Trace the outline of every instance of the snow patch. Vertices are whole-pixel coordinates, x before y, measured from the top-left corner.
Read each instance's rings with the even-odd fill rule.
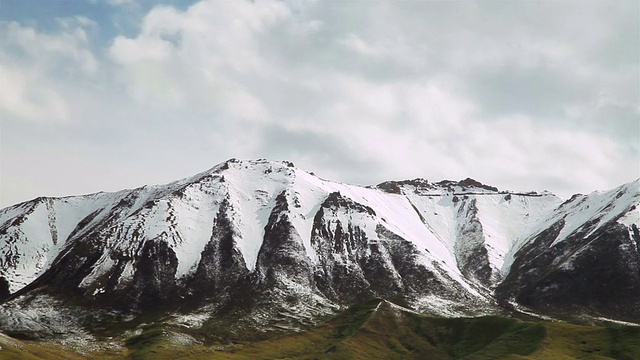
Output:
[[[604,317],[595,317],[594,319],[617,324],[621,325],[638,327],[640,324],[636,323],[623,321],[619,320],[612,319]]]
[[[205,313],[180,314],[173,315],[175,316],[167,322],[171,324],[192,328],[200,328],[207,320],[211,318],[211,312]]]
[[[553,321],[559,321],[559,320],[533,312],[521,306],[515,302],[510,300],[509,304],[517,311],[524,314],[537,318],[544,320]]]
[[[563,228],[551,246],[553,246],[563,241],[569,236],[577,231],[581,230],[587,224],[593,224],[589,230],[585,237],[589,237],[603,226],[618,217],[629,211],[633,214],[623,217],[623,222],[634,221],[638,221],[637,209],[640,204],[640,179],[631,183],[623,185],[610,191],[597,191],[585,196],[578,197],[561,208],[549,218],[549,222],[559,218],[564,218],[565,224]],[[635,210],[630,209],[635,206]]]

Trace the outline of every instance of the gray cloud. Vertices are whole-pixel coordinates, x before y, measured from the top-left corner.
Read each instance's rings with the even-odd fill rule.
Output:
[[[474,177],[502,188],[556,191],[562,195],[612,187],[640,176],[638,86],[639,26],[637,1],[559,2],[401,2],[243,1],[201,1],[190,5],[174,1],[158,7],[138,6],[132,18],[124,18],[123,6],[115,6],[118,12],[100,19],[63,18],[56,29],[39,30],[38,25],[0,22],[0,30],[9,35],[0,40],[0,70],[9,81],[0,83],[0,109],[2,113],[2,206],[40,195],[65,195],[168,181],[200,171],[231,157],[287,159],[306,169],[335,180],[365,184],[409,177],[423,177],[431,179]],[[106,34],[105,29],[118,29],[109,18],[126,25],[121,32]],[[39,177],[44,168],[48,180]]]
[[[543,120],[555,119],[565,116],[566,106],[581,101],[594,101],[597,93],[587,87],[588,83],[583,79],[572,77],[560,68],[553,69],[543,68],[525,69],[514,67],[503,67],[498,69],[488,69],[482,72],[478,71],[470,80],[469,96],[475,99],[476,103],[481,104],[482,109],[488,119],[505,115],[524,114]]]
[[[332,134],[332,129],[326,129],[322,133],[303,130],[292,130],[276,125],[265,128],[261,136],[262,141],[259,151],[263,153],[268,153],[275,159],[296,159],[296,166],[306,170],[311,171],[324,178],[333,180],[339,178],[353,183],[368,184],[384,173],[384,168],[372,158],[367,158],[366,154],[357,147]]]

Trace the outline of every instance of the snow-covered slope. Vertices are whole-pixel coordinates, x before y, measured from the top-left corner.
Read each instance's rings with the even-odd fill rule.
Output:
[[[100,193],[91,195],[56,199],[50,198],[40,198],[0,210],[0,274],[9,282],[10,292],[15,292],[31,282],[48,268],[67,243],[68,238],[82,236],[84,228],[89,227],[93,221],[98,221],[102,218],[126,195],[126,191],[115,193]]]
[[[578,234],[584,239],[588,238],[613,222],[625,226],[628,230],[630,239],[634,236],[634,227],[640,226],[640,179],[639,179],[608,191],[596,191],[587,195],[577,194],[564,202],[551,212],[538,214],[536,224],[526,231],[524,236],[520,236],[507,254],[507,260],[503,268],[503,273],[508,273],[514,258],[519,250],[549,229],[555,226],[558,230],[549,246],[554,247],[560,244],[568,238]]]
[[[506,278],[513,284],[512,267],[523,271],[526,258],[542,247],[556,248],[572,241],[578,231],[588,239],[610,228],[612,223],[624,225],[629,237],[638,236],[638,181],[608,192],[575,197],[565,203],[551,193],[518,193],[502,191],[471,179],[431,183],[425,180],[391,181],[367,187],[328,181],[294,167],[292,163],[261,160],[241,161],[233,159],[194,176],[163,185],[145,186],[137,189],[65,198],[42,198],[0,210],[0,277],[7,282],[12,295],[8,307],[42,293],[56,297],[78,294],[85,301],[119,309],[171,308],[212,306],[225,314],[235,314],[237,309],[251,312],[251,319],[270,319],[277,315],[312,318],[318,314],[374,296],[402,299],[419,310],[443,315],[478,314],[498,308],[494,290]],[[545,242],[538,240],[552,228],[558,228],[557,236]]]
[[[455,257],[457,267],[464,271],[466,263],[477,262],[480,257],[481,262],[472,266],[469,271],[484,269],[484,274],[467,273],[469,278],[473,278],[487,285],[492,286],[498,283],[506,273],[512,259],[506,256],[512,248],[529,234],[533,226],[542,216],[547,214],[562,201],[551,193],[530,193],[524,194],[501,192],[468,179],[451,186],[452,182],[443,182],[432,185],[422,181],[404,182],[398,186],[400,191],[417,213],[425,226],[445,246],[448,253]]]
[[[597,191],[587,195],[574,195],[536,227],[543,230],[562,217],[564,225],[551,246],[555,246],[577,231],[587,231],[585,237],[590,236],[610,222],[615,221],[630,227],[631,225],[640,223],[640,209],[636,208],[640,202],[640,179],[608,191]]]
[[[437,263],[450,276],[462,284],[467,284],[460,263],[479,247],[486,250],[488,264],[495,273],[492,278],[494,283],[499,279],[505,255],[526,230],[532,221],[561,201],[553,195],[522,195],[503,193],[470,180],[458,183],[446,181],[432,185],[423,181],[385,183],[400,188],[400,193],[389,192],[384,186],[364,187],[327,181],[295,168],[289,163],[231,160],[195,176],[162,186],[146,186],[135,190],[56,199],[42,198],[2,210],[0,214],[0,274],[9,282],[11,292],[15,292],[43,273],[66,245],[83,239],[93,231],[103,239],[105,251],[93,266],[91,272],[80,284],[87,286],[110,270],[116,258],[132,259],[124,264],[120,282],[131,280],[135,260],[144,242],[158,240],[167,242],[177,258],[176,278],[183,278],[196,270],[201,254],[211,237],[215,218],[224,199],[229,202],[228,210],[237,236],[233,239],[248,271],[254,270],[264,235],[264,231],[278,195],[284,191],[289,202],[294,205],[289,209],[291,221],[300,236],[310,263],[317,263],[317,256],[311,242],[314,217],[328,195],[336,192],[358,204],[371,208],[375,214],[367,225],[365,219],[336,219],[337,222],[360,221],[370,242],[380,241],[375,228],[379,225],[411,243],[421,252],[425,264]],[[478,243],[468,247],[463,231],[471,232],[480,239]],[[480,226],[474,229],[465,229],[464,224],[476,221]]]
[[[514,246],[507,256],[513,260],[505,279],[498,288],[497,295],[541,311],[590,314],[614,319],[637,322],[640,318],[640,214],[640,179],[608,191],[600,191],[585,195],[575,195],[545,216],[533,227],[529,236],[525,237]]]

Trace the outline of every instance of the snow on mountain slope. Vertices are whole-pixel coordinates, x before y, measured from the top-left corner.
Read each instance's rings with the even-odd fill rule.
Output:
[[[232,200],[232,204],[236,211],[233,218],[238,227],[240,236],[236,239],[236,243],[243,256],[248,270],[253,271],[255,266],[264,235],[264,230],[272,210],[276,196],[289,186],[295,177],[294,169],[284,164],[276,165],[265,160],[253,162],[229,162],[229,169],[224,171],[225,183],[229,184],[229,196]]]
[[[80,197],[38,200],[2,210],[0,221],[2,225],[2,275],[10,282],[12,293],[24,286],[41,274],[63,249],[68,240],[80,239],[90,233],[104,240],[104,252],[81,285],[87,286],[108,272],[117,259],[124,259],[120,282],[125,282],[133,277],[135,261],[146,241],[161,240],[169,243],[177,258],[176,278],[182,278],[196,271],[202,251],[211,239],[215,218],[226,198],[235,235],[234,241],[247,269],[253,272],[261,248],[265,229],[276,198],[283,190],[291,203],[290,218],[302,241],[309,261],[316,262],[317,258],[311,242],[311,232],[315,214],[329,194],[336,192],[374,210],[376,215],[376,222],[364,227],[370,241],[379,241],[376,229],[378,221],[389,231],[411,242],[423,253],[425,266],[432,267],[435,262],[459,283],[467,284],[458,262],[457,246],[465,240],[456,230],[456,225],[465,221],[458,208],[470,197],[476,200],[477,216],[483,225],[484,241],[492,268],[501,269],[504,256],[528,221],[528,215],[534,218],[558,200],[552,196],[531,197],[512,195],[509,201],[495,189],[467,179],[461,182],[444,181],[436,184],[406,182],[389,185],[402,187],[402,193],[395,193],[381,187],[363,187],[327,181],[293,167],[291,163],[262,160],[248,161],[230,160],[200,174],[164,185],[149,186],[110,194],[103,193]],[[101,226],[91,231],[92,224]],[[79,233],[71,234],[77,226]]]
[[[509,255],[514,257],[507,276],[496,289],[495,296],[539,312],[562,314],[576,314],[638,322],[640,317],[640,216],[637,211],[640,206],[640,181],[637,180],[608,191],[599,191],[584,195],[576,195],[562,204],[535,224],[530,234],[513,247]]]
[[[457,268],[455,259],[449,251],[425,225],[406,198],[395,194],[389,194],[373,188],[369,188],[337,183],[323,182],[317,185],[325,191],[325,197],[331,192],[336,192],[374,210],[377,217],[387,229],[397,235],[410,241],[415,244],[417,248],[426,253],[431,260],[445,264],[446,268],[458,279],[460,274]],[[375,241],[379,239],[374,229],[370,229],[369,238]]]
[[[529,235],[531,229],[541,216],[545,215],[560,204],[561,199],[553,195],[547,194],[540,196],[509,194],[506,195],[477,196],[478,217],[483,227],[491,264],[501,271],[501,276],[505,276],[510,264],[511,259],[506,256],[519,240]]]
[[[553,215],[557,218],[561,217],[565,220],[565,224],[561,231],[552,245],[553,246],[564,240],[571,234],[583,227],[588,226],[592,227],[585,237],[590,236],[604,225],[620,216],[628,211],[631,207],[640,203],[640,179],[608,191],[599,191],[586,195],[574,197],[563,206]],[[628,220],[637,219],[637,215],[635,217],[631,214],[638,214],[639,209],[633,209],[630,213]],[[543,226],[549,222],[545,222]]]
[[[57,199],[39,199],[0,210],[0,273],[10,284],[10,291],[14,292],[31,282],[50,266],[55,258],[69,250],[74,242],[98,239],[102,253],[80,285],[89,288],[117,268],[118,284],[124,285],[134,279],[146,242],[159,241],[166,243],[176,258],[175,279],[182,279],[194,274],[213,235],[221,211],[229,218],[234,247],[239,253],[248,272],[254,271],[264,241],[265,229],[276,205],[276,198],[282,193],[290,205],[286,213],[302,243],[308,263],[319,265],[317,250],[312,243],[314,220],[324,201],[334,192],[372,210],[374,214],[343,213],[336,223],[358,223],[370,243],[390,240],[379,236],[384,231],[411,242],[420,253],[418,262],[438,273],[443,272],[473,293],[478,283],[491,287],[497,284],[507,273],[517,251],[537,229],[543,229],[558,217],[564,217],[567,223],[555,243],[601,212],[609,215],[600,218],[593,231],[637,200],[637,182],[588,198],[575,198],[556,209],[562,200],[551,194],[502,192],[471,179],[433,183],[420,179],[396,182],[391,181],[372,187],[355,186],[324,180],[296,168],[290,162],[273,162],[265,160],[241,161],[232,159],[200,174],[164,185],[146,186],[133,190]],[[637,211],[619,221],[637,222]],[[103,284],[94,291],[104,291]]]
[[[12,295],[0,308],[0,326],[22,326],[21,311],[49,296],[63,302],[71,298],[109,312],[179,311],[184,305],[191,311],[211,311],[210,320],[273,326],[299,320],[306,324],[341,307],[373,297],[400,299],[421,312],[448,316],[477,315],[497,310],[501,300],[516,301],[520,307],[535,302],[539,293],[554,301],[563,296],[568,303],[577,301],[575,294],[611,294],[616,286],[630,299],[614,312],[599,312],[600,316],[624,318],[640,293],[636,279],[640,265],[639,180],[606,192],[574,197],[566,202],[549,193],[516,193],[499,190],[473,180],[429,182],[423,179],[385,182],[368,188],[325,180],[285,162],[232,159],[199,174],[163,185],[145,186],[131,190],[63,198],[41,198],[0,210],[0,279],[7,281]],[[592,304],[603,309],[615,308],[605,295]],[[595,254],[606,254],[616,265],[603,264]],[[6,291],[0,287],[0,296],[7,297]],[[599,269],[590,275],[589,268]]]
[[[477,293],[476,289],[469,285],[459,266],[454,244],[465,242],[464,237],[456,233],[455,224],[466,221],[458,216],[456,206],[457,196],[502,199],[509,194],[498,195],[497,190],[472,181],[462,184],[447,181],[430,187],[428,192],[419,187],[404,185],[402,193],[390,192],[382,187],[364,187],[332,182],[322,180],[301,170],[297,170],[294,186],[296,193],[308,194],[299,202],[307,215],[297,216],[294,224],[305,237],[311,225],[312,214],[317,211],[319,203],[331,192],[336,192],[372,209],[375,213],[378,222],[391,232],[413,243],[423,254],[422,264],[433,269],[435,264],[452,278],[472,293]],[[484,212],[489,212],[487,217],[483,212],[483,219],[496,214],[506,216],[487,220],[493,222],[488,229],[494,232],[488,236],[500,237],[503,241],[524,227],[528,213],[535,215],[547,211],[562,200],[553,195],[545,194],[544,196],[514,195],[517,199],[513,201],[500,200],[481,201],[481,206]],[[500,261],[513,241],[506,244],[507,249],[499,248],[495,268],[500,269]],[[368,237],[374,241],[379,241],[378,237],[370,224]],[[518,216],[511,213],[523,213]],[[492,246],[489,240],[487,248]]]
[[[236,236],[234,240],[248,270],[253,271],[262,242],[267,221],[273,206],[273,199],[292,182],[292,170],[284,165],[273,166],[274,164],[264,161],[247,162],[229,161],[201,174],[166,185],[143,188],[136,197],[134,211],[113,224],[102,229],[100,235],[106,239],[105,253],[95,265],[91,274],[81,282],[87,286],[110,271],[113,266],[113,259],[128,259],[119,282],[124,283],[132,279],[136,258],[140,257],[143,245],[147,241],[159,240],[167,242],[174,253],[177,261],[176,278],[183,278],[196,270],[206,245],[211,239],[215,219],[224,201],[228,201],[229,216],[233,224]]]
[[[78,224],[85,222],[89,225],[91,221],[102,217],[127,194],[127,190],[115,193],[100,193],[84,196],[61,198],[40,198],[0,210],[0,276],[4,277],[9,283],[11,292],[14,292],[32,281],[50,266],[52,262],[64,248],[69,238],[82,230],[78,228]]]
[[[425,225],[405,197],[387,193],[374,188],[367,188],[323,180],[302,170],[292,168],[287,164],[276,164],[265,161],[232,163],[223,173],[230,190],[230,197],[241,215],[235,220],[242,238],[237,243],[238,248],[242,253],[249,270],[253,270],[264,233],[264,229],[277,194],[285,190],[293,206],[290,210],[292,221],[302,239],[310,261],[315,261],[315,254],[310,239],[314,216],[323,200],[331,193],[336,192],[374,210],[376,215],[388,229],[397,235],[410,241],[427,254],[428,262],[435,261],[443,264],[454,278],[464,283],[453,256]],[[374,223],[363,227],[368,229],[368,238],[375,242],[378,238]]]
[[[507,260],[503,269],[504,274],[508,273],[513,260],[519,250],[526,244],[561,220],[562,226],[550,246],[555,246],[561,243],[570,236],[578,232],[584,232],[584,238],[589,237],[604,226],[614,220],[628,227],[631,233],[633,227],[640,225],[640,179],[639,179],[608,191],[596,191],[587,195],[577,194],[564,202],[553,211],[545,214],[538,214],[538,219],[527,235],[519,238],[506,256]]]
[[[469,180],[465,180],[468,185],[464,186],[449,181],[431,184],[423,180],[418,179],[413,181],[396,184],[398,192],[403,194],[420,217],[423,223],[455,259],[459,269],[464,263],[484,256],[491,273],[486,281],[494,285],[505,276],[504,268],[508,268],[510,259],[506,256],[514,245],[522,238],[529,234],[530,229],[539,218],[554,209],[561,201],[557,196],[548,193],[538,194],[520,194],[503,192]],[[476,239],[475,243],[469,239]]]
[[[35,279],[49,267],[57,256],[64,252],[70,243],[87,235],[95,227],[106,221],[121,220],[124,224],[131,223],[149,202],[166,195],[202,176],[201,174],[185,179],[162,186],[146,186],[133,190],[125,190],[113,193],[98,193],[89,195],[60,198],[40,198],[0,210],[0,275],[9,282],[11,292],[15,292]],[[204,228],[197,219],[207,215],[198,213],[195,219],[185,218],[180,220],[180,226],[200,234]],[[160,215],[157,221],[149,221],[150,232],[160,227],[164,221]],[[117,240],[113,246],[126,246],[127,241]],[[100,261],[110,265],[110,259],[105,254]],[[198,237],[189,235],[188,239],[197,242]],[[188,248],[177,246],[178,253],[183,249],[190,252]],[[101,269],[96,269],[94,276],[99,273]],[[192,247],[190,242],[186,247]]]

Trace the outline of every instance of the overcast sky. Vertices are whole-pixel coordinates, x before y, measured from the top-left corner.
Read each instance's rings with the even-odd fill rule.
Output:
[[[328,179],[366,185],[388,180],[422,177],[432,181],[471,177],[502,189],[550,191],[562,196],[611,188],[640,177],[639,1],[338,1],[268,0],[246,1],[14,0],[0,0],[0,59],[1,181],[0,206],[4,207],[39,196],[63,196],[165,183],[201,172],[229,158],[291,160],[299,167]]]

